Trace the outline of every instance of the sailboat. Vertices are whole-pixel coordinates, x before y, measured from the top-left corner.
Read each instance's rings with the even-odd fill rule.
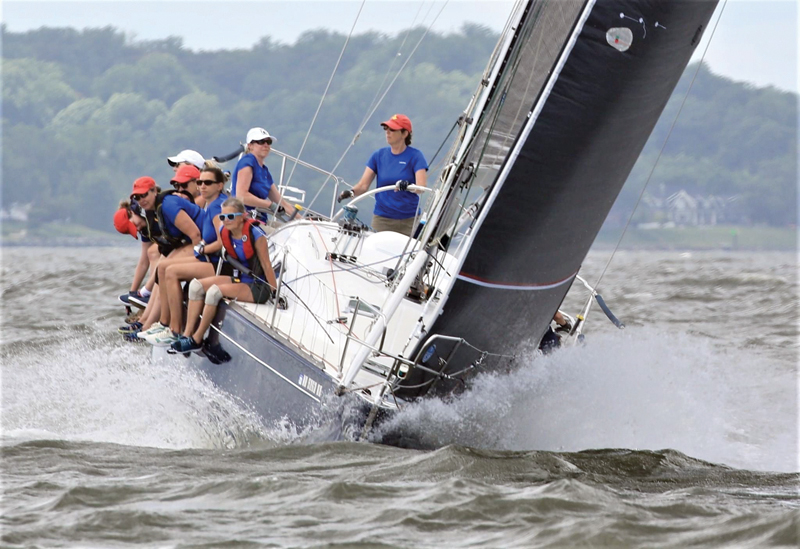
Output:
[[[277,226],[269,238],[271,261],[278,271],[278,293],[289,307],[228,301],[221,305],[208,335],[205,351],[189,358],[214,384],[241,400],[269,422],[289,422],[299,429],[334,420],[333,437],[352,431],[367,437],[371,427],[416,399],[453,394],[468,387],[474,375],[517,368],[538,344],[573,283],[592,243],[701,38],[717,1],[633,0],[530,0],[517,3],[471,101],[458,120],[457,133],[435,186],[413,189],[428,195],[414,238],[391,232],[374,232],[357,218],[359,202],[380,192],[393,192],[393,187],[375,189],[339,206],[333,201],[325,215],[307,207],[300,216]],[[579,336],[583,316],[579,314],[568,338]],[[338,189],[346,183],[331,173],[325,181]],[[341,414],[343,401],[356,414]]]

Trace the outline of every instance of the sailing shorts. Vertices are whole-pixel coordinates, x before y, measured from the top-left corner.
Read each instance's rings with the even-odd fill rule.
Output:
[[[252,282],[247,284],[250,289],[253,296],[253,302],[257,304],[262,304],[267,302],[271,298],[272,292],[270,286],[266,284],[259,282]]]
[[[413,234],[415,217],[412,217],[404,219],[394,219],[376,215],[373,215],[372,222],[372,227],[376,232],[391,231],[399,233],[408,236]]]

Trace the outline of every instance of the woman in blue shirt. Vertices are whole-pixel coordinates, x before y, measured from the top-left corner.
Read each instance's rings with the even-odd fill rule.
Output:
[[[376,231],[393,231],[410,236],[413,234],[416,216],[418,212],[419,198],[415,193],[404,190],[408,185],[427,186],[427,163],[422,152],[411,146],[412,126],[410,119],[402,114],[396,114],[381,124],[384,129],[388,146],[374,152],[367,163],[365,170],[359,182],[350,190],[344,191],[339,197],[339,201],[366,193],[377,176],[377,187],[394,186],[401,181],[403,190],[375,194],[375,205],[372,226]]]
[[[257,127],[249,130],[246,137],[246,154],[240,158],[232,174],[232,183],[233,195],[241,200],[249,210],[256,208],[268,208],[274,203],[279,201],[286,211],[292,211],[292,206],[286,201],[281,199],[279,190],[273,183],[272,176],[264,162],[271,150],[271,145],[276,139],[263,128]]]
[[[222,245],[217,236],[221,223],[219,216],[223,203],[229,198],[223,191],[225,176],[221,169],[214,167],[207,167],[200,173],[196,182],[201,195],[207,205],[203,208],[204,216],[201,228],[202,239],[194,248],[194,254],[163,260],[159,267],[163,272],[163,276],[159,272],[159,282],[163,297],[165,294],[167,306],[162,305],[159,323],[163,330],[155,335],[149,334],[146,340],[159,345],[165,345],[177,339],[182,329],[183,317],[183,293],[180,283],[195,278],[203,278],[215,275],[219,258],[219,251]]]
[[[222,242],[228,255],[235,258],[248,272],[234,271],[234,276],[216,276],[192,280],[189,286],[189,302],[186,327],[183,336],[172,344],[172,348],[180,353],[201,349],[204,334],[215,317],[219,301],[225,297],[243,302],[264,303],[271,299],[277,285],[277,280],[270,260],[266,235],[255,225],[255,221],[246,218],[244,204],[236,198],[230,198],[224,202],[220,216],[223,220],[218,241]],[[197,326],[202,313],[202,321]]]

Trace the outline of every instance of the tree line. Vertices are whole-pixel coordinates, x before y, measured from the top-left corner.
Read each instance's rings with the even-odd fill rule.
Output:
[[[414,143],[430,161],[474,92],[498,36],[483,26],[466,25],[457,32],[428,34],[356,139],[356,132],[425,31],[418,27],[391,37],[372,32],[353,36],[307,141],[302,145],[346,36],[325,30],[306,32],[293,44],[276,43],[267,36],[247,50],[195,51],[185,48],[179,38],[154,41],[132,41],[116,28],[91,29],[45,28],[18,34],[2,28],[3,81],[2,118],[3,129],[2,204],[33,203],[29,222],[64,220],[108,231],[111,213],[137,176],[148,174],[166,187],[172,173],[165,158],[189,147],[208,157],[232,151],[251,126],[263,126],[279,138],[274,147],[295,156],[302,149],[302,159],[330,171],[350,149],[335,172],[354,184],[370,152],[384,143],[379,122],[397,111],[408,114],[414,123]],[[648,188],[685,189],[696,193],[741,195],[751,222],[783,225],[796,222],[797,96],[771,88],[756,88],[715,75],[706,67],[690,66],[678,86],[615,208],[631,208],[657,157],[661,156]],[[298,169],[291,184],[315,193],[325,178]],[[661,148],[695,72],[697,76],[666,147]],[[268,160],[273,174],[281,170],[278,157]]]

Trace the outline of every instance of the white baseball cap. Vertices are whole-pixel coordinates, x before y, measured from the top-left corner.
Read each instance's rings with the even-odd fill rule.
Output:
[[[246,145],[254,141],[259,141],[263,139],[270,138],[274,141],[278,140],[276,137],[271,135],[264,129],[260,127],[255,127],[250,129],[247,133],[246,140]]]
[[[188,162],[195,166],[200,170],[204,169],[205,161],[201,154],[193,150],[183,150],[177,155],[167,158],[169,164],[172,166],[182,162]]]

